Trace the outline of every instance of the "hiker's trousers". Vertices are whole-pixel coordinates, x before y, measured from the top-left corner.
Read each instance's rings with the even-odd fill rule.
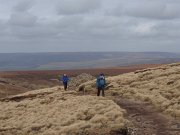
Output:
[[[67,82],[63,82],[64,90],[68,89],[67,88],[68,83]]]
[[[105,96],[104,90],[104,86],[100,86],[102,87],[98,87],[97,97],[98,95],[99,97],[102,90],[102,96]]]

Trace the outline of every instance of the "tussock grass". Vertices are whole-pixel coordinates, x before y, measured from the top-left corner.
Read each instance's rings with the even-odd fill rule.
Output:
[[[0,134],[21,135],[32,135],[36,134],[45,135],[69,135],[90,133],[91,134],[106,134],[112,130],[118,130],[124,128],[126,121],[123,117],[124,110],[122,109],[111,100],[102,97],[84,96],[77,96],[75,92],[65,92],[61,89],[57,90],[57,86],[56,88],[46,89],[35,91],[30,92],[8,98],[8,99],[0,102]],[[14,99],[16,98],[20,99],[17,103]]]
[[[133,98],[144,101],[147,101],[151,103],[161,111],[171,115],[172,116],[180,118],[180,63],[176,63],[174,64],[166,65],[155,68],[151,68],[142,70],[113,77],[110,77],[106,79],[108,84],[108,90],[105,92],[111,94],[112,96],[119,95],[120,95],[127,98]],[[94,90],[95,88],[93,84],[95,83],[95,80],[83,84],[87,92],[88,90]]]

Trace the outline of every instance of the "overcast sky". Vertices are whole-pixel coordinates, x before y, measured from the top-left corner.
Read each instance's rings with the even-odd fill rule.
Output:
[[[180,0],[0,0],[0,52],[56,52],[93,51],[155,51],[176,52],[180,52]]]

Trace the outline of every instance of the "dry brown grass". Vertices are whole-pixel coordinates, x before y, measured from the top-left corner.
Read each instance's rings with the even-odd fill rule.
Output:
[[[155,68],[151,68],[121,75],[107,78],[107,82],[109,83],[107,93],[111,95],[120,95],[127,98],[133,98],[144,101],[147,101],[151,103],[158,109],[172,116],[180,118],[180,63],[178,63],[174,64],[166,65]],[[95,89],[95,80],[88,82],[81,84],[85,87],[84,90],[87,91],[91,91]]]
[[[77,96],[75,92],[65,92],[55,86],[55,88],[39,90],[34,91],[15,96],[10,97],[4,101],[0,101],[0,135],[32,135],[36,134],[45,135],[69,135],[90,133],[91,134],[106,134],[113,130],[117,130],[123,128],[127,121],[123,117],[124,110],[122,109],[111,100],[102,97],[84,96]]]
[[[3,71],[5,72],[0,71],[0,98],[3,98],[8,96],[9,95],[14,95],[22,93],[33,90],[46,88],[53,87],[59,85],[58,76],[63,74],[66,73],[71,79],[69,87],[70,88],[74,90],[74,86],[75,87],[81,83],[85,83],[84,82],[93,78],[86,77],[82,79],[80,74],[85,73],[90,74],[94,76],[98,75],[100,73],[106,73],[106,75],[110,75],[110,76],[114,75],[118,75],[124,73],[135,71],[138,69],[143,69],[149,67],[154,67],[158,65],[149,64],[151,65],[138,65],[123,67],[109,68],[89,69],[68,70],[53,70],[41,71],[43,70],[37,71]],[[79,77],[76,75],[80,75]]]

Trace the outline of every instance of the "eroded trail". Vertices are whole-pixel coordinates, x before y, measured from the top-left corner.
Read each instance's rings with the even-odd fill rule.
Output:
[[[127,99],[123,99],[120,97],[115,97],[114,100],[119,106],[127,111],[127,113],[125,116],[127,119],[133,123],[135,129],[134,134],[135,135],[180,135],[180,122],[174,118],[163,115],[160,113],[155,109],[148,103],[139,102]]]

